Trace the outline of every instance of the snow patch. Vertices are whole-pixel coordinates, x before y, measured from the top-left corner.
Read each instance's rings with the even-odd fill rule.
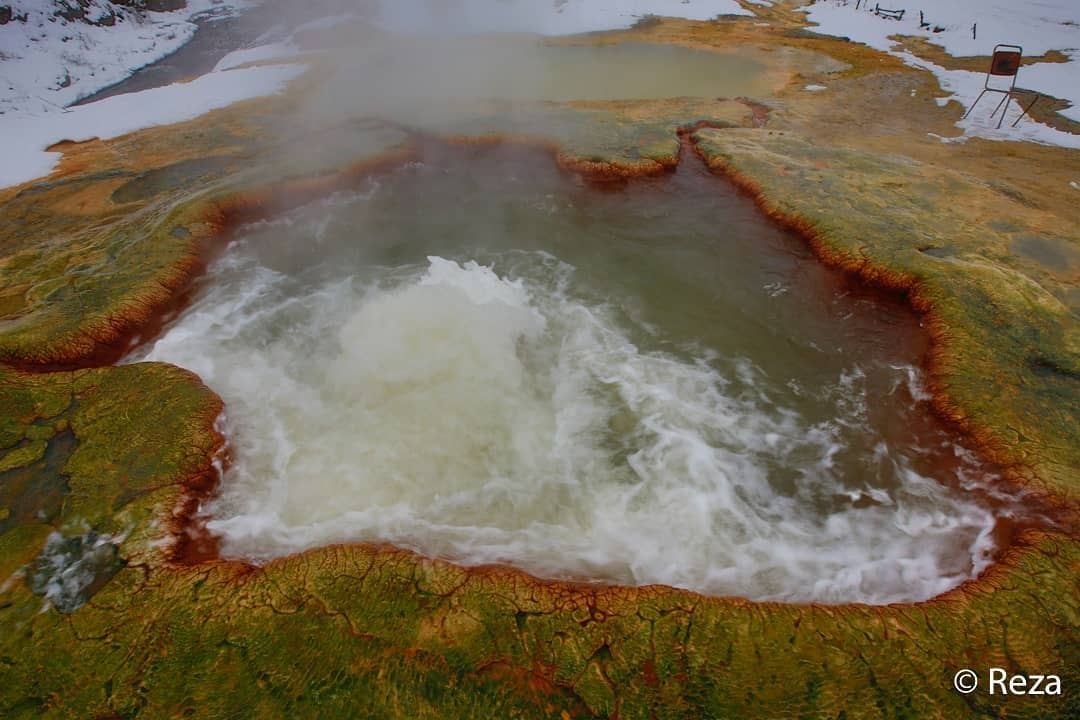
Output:
[[[212,70],[217,71],[232,69],[245,64],[300,57],[305,54],[290,38],[286,41],[236,50],[223,57]]]
[[[302,65],[273,65],[209,73],[188,83],[179,83],[134,93],[111,96],[100,101],[37,117],[0,117],[0,137],[18,139],[6,146],[4,163],[0,165],[0,187],[15,185],[48,175],[57,165],[62,154],[45,149],[64,140],[79,142],[95,138],[110,139],[147,127],[182,122],[242,100],[276,93],[307,68]]]
[[[54,112],[127,78],[135,71],[174,52],[191,39],[196,31],[194,19],[227,16],[254,4],[254,0],[188,0],[185,9],[172,12],[141,11],[113,4],[107,0],[88,0],[84,3],[67,3],[83,10],[83,19],[67,19],[56,14],[61,4],[51,0],[3,0],[2,5],[11,5],[15,19],[0,27],[0,116],[20,115],[31,116]]]
[[[989,56],[998,42],[1022,45],[1026,56],[1038,56],[1057,49],[1069,57],[1069,62],[1025,65],[1019,71],[1016,86],[1067,100],[1073,106],[1060,112],[1066,117],[1080,121],[1080,34],[1080,5],[1074,0],[900,0],[891,4],[906,11],[899,21],[875,15],[870,8],[855,10],[855,3],[824,0],[802,7],[817,33],[848,38],[901,58],[909,64],[932,72],[950,96],[938,99],[939,106],[955,99],[968,110],[984,87],[985,72],[950,70],[897,49],[896,35],[917,36],[942,47],[951,56]],[[1029,119],[1024,120],[1014,129],[1010,124],[1021,114],[1013,103],[1000,131],[996,127],[998,119],[989,117],[1001,95],[989,94],[969,118],[957,123],[966,135],[996,140],[1024,140],[1067,147],[1079,147],[1080,136],[1060,131]]]

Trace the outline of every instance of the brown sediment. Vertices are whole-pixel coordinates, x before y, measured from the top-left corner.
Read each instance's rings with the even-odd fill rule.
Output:
[[[677,158],[644,159],[635,163],[625,163],[591,160],[559,152],[555,160],[561,169],[580,175],[590,182],[619,182],[635,178],[659,176],[674,169],[677,164]]]
[[[134,302],[138,307],[125,314],[112,317],[103,325],[84,330],[81,338],[71,341],[61,352],[54,351],[40,360],[21,358],[9,358],[1,360],[5,365],[24,372],[49,373],[93,368],[116,364],[140,342],[153,339],[190,303],[193,291],[192,282],[204,272],[207,262],[204,250],[196,248],[189,257],[176,265],[166,281],[158,280],[158,287]]]
[[[506,133],[493,133],[485,135],[462,135],[438,136],[437,141],[453,145],[468,146],[495,146],[506,145],[543,150],[551,154],[557,166],[562,170],[573,173],[592,183],[616,183],[635,178],[659,176],[674,169],[678,163],[677,155],[658,158],[645,158],[632,162],[609,160],[594,160],[566,152],[559,142],[546,137],[518,135]]]
[[[757,128],[765,127],[768,121],[768,117],[771,110],[768,106],[762,103],[746,97],[739,97],[734,99],[749,108],[753,116],[754,127]]]
[[[564,690],[554,680],[557,668],[537,662],[530,668],[515,667],[503,659],[491,661],[477,668],[475,673],[497,680],[501,683],[507,683],[512,684],[540,697],[551,696]],[[582,702],[580,709],[572,717],[589,717],[590,714]]]
[[[1039,528],[1028,528],[1014,533],[1009,546],[1003,549],[999,556],[977,577],[966,581],[955,587],[925,601],[908,604],[919,606],[961,604],[978,595],[1007,587],[1010,581],[1010,575],[1020,569],[1029,553],[1038,551],[1037,547],[1043,539],[1054,536],[1050,532]],[[888,610],[891,606],[872,606],[882,611]]]
[[[226,571],[234,581],[245,582],[306,561],[320,562],[319,558],[356,552],[375,557],[381,562],[452,568],[464,578],[461,583],[478,580],[500,584],[517,584],[526,588],[524,596],[554,596],[569,604],[579,604],[589,611],[577,623],[583,627],[606,620],[612,614],[596,608],[598,598],[617,599],[621,602],[633,602],[675,591],[697,601],[738,608],[808,608],[836,612],[859,608],[886,615],[899,609],[963,603],[974,596],[1005,587],[1013,574],[1044,539],[1062,536],[1059,531],[1034,526],[1014,529],[1010,534],[1010,542],[983,572],[936,596],[923,600],[877,605],[859,602],[834,604],[812,601],[753,600],[739,595],[707,595],[695,591],[658,584],[646,585],[629,585],[593,580],[542,577],[506,563],[464,564],[452,558],[434,557],[386,542],[368,541],[319,545],[260,563],[240,559],[224,558],[215,553],[204,554],[185,545],[185,554],[172,553],[169,558],[173,571],[182,572],[185,567],[210,566]],[[211,536],[203,549],[217,549],[219,543]],[[176,548],[182,545],[178,537]]]
[[[213,445],[202,469],[181,481],[180,492],[175,505],[165,524],[172,542],[168,555],[169,561],[181,565],[193,565],[217,559],[220,555],[220,539],[206,528],[206,517],[200,513],[204,503],[215,495],[220,485],[223,473],[227,470],[230,460],[227,443],[218,425],[224,411],[224,403],[218,395],[207,387],[208,394],[214,398],[214,402],[194,421],[201,426],[200,433],[213,439]],[[205,384],[193,373],[185,371],[205,389]]]

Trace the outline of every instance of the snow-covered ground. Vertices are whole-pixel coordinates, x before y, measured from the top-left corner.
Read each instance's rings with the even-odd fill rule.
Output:
[[[276,42],[237,50],[221,60],[211,73],[191,82],[117,96],[74,108],[67,106],[131,75],[134,71],[175,51],[195,34],[194,18],[207,13],[222,15],[256,4],[260,0],[188,0],[186,8],[173,12],[141,12],[114,5],[106,0],[0,0],[0,6],[11,6],[14,18],[0,28],[0,136],[10,139],[0,171],[0,188],[50,174],[61,156],[45,150],[59,141],[114,137],[149,126],[179,122],[243,99],[273,93],[304,69],[300,64],[237,68],[253,61],[294,61],[302,54],[292,39],[295,32],[333,25],[347,16],[324,18],[274,33]],[[390,27],[415,31],[502,31],[566,34],[627,27],[650,14],[706,19],[722,14],[749,14],[733,0],[445,0],[380,0],[376,21]],[[68,20],[55,13],[70,6],[82,15]]]
[[[188,0],[186,8],[172,12],[138,11],[102,0],[0,0],[0,6],[11,7],[13,19],[0,27],[0,115],[34,116],[56,111],[130,76],[134,71],[173,52],[191,39],[197,29],[193,19],[212,14],[221,17],[257,4],[260,0]],[[749,14],[734,0],[443,0],[379,0],[380,21],[395,29],[450,31],[503,31],[566,34],[627,27],[650,13],[704,20],[723,14]],[[67,19],[57,14],[69,6],[81,9],[82,19]],[[261,59],[268,53],[250,55],[248,60]]]
[[[152,63],[175,51],[190,40],[196,31],[195,18],[227,15],[254,4],[254,0],[188,0],[185,9],[172,12],[139,11],[103,0],[85,0],[85,7],[77,0],[0,0],[0,6],[11,7],[13,18],[0,27],[0,116],[35,116],[55,111],[125,79],[139,68]],[[82,18],[68,20],[56,13],[77,7],[83,14]]]
[[[60,155],[44,151],[56,141],[114,137],[147,126],[181,121],[239,100],[275,92],[303,69],[298,65],[237,68],[252,61],[296,62],[302,54],[292,37],[299,30],[333,25],[348,16],[323,18],[259,39],[266,44],[240,49],[223,58],[213,72],[194,81],[110,98],[73,109],[67,106],[121,80],[178,49],[195,34],[197,17],[223,16],[257,4],[261,0],[188,0],[185,9],[169,12],[139,11],[103,0],[0,0],[0,8],[10,8],[12,17],[0,27],[0,136],[11,139],[0,172],[0,188],[49,174]],[[854,1],[826,0],[807,6],[808,19],[819,24],[818,32],[844,36],[902,56],[906,61],[935,72],[945,90],[967,106],[981,90],[984,74],[947,70],[894,49],[893,34],[923,35],[955,55],[988,54],[997,41],[1023,44],[1028,55],[1059,49],[1073,60],[1068,63],[1042,63],[1021,68],[1020,85],[1073,101],[1066,115],[1080,119],[1080,1],[1069,0],[891,0],[908,11],[903,21],[888,20],[854,8]],[[733,0],[378,0],[375,21],[397,30],[452,32],[503,31],[560,35],[628,27],[649,14],[704,20],[725,14],[750,14],[750,10]],[[994,102],[987,102],[960,125],[969,134],[1080,147],[1080,138],[1028,120],[996,131],[988,117]],[[921,8],[931,29],[919,28],[918,12]],[[971,39],[971,23],[978,23],[977,39]],[[768,0],[750,0],[751,4],[768,5]]]
[[[60,140],[84,141],[94,138],[109,139],[147,127],[176,123],[191,119],[211,110],[227,106],[241,100],[279,92],[292,79],[305,70],[303,64],[272,65],[213,72],[189,82],[109,97],[96,102],[74,107],[63,113],[50,113],[37,117],[20,116],[0,119],[0,136],[7,138],[3,161],[0,165],[0,187],[6,187],[48,175],[60,160],[62,154],[45,150]]]
[[[845,37],[895,55],[910,64],[933,72],[949,96],[940,102],[953,98],[969,109],[984,87],[986,73],[947,69],[898,49],[895,35],[920,36],[941,47],[952,56],[989,56],[998,43],[1021,45],[1026,56],[1036,56],[1058,49],[1070,58],[1067,63],[1038,63],[1021,67],[1016,86],[1067,100],[1073,104],[1061,114],[1080,122],[1080,0],[888,0],[863,3],[864,9],[856,9],[856,0],[819,0],[804,8],[809,20],[818,25],[814,32]],[[1002,96],[988,93],[968,118],[957,123],[965,135],[1004,140],[1026,140],[1080,149],[1080,138],[1025,118],[1014,128],[1010,125],[1021,113],[1013,103],[1002,129],[996,129],[997,119],[989,117]],[[871,11],[876,4],[893,9],[905,9],[903,19],[898,21],[876,15]],[[920,26],[920,10],[923,20],[929,27]]]
[[[12,4],[14,18],[0,28],[0,137],[5,138],[5,149],[0,167],[0,188],[22,183],[50,174],[62,155],[46,149],[63,140],[82,141],[96,137],[108,139],[151,126],[181,122],[238,101],[277,92],[305,69],[301,64],[287,64],[213,72],[189,82],[115,96],[81,106],[67,107],[72,103],[129,76],[132,72],[169,54],[191,39],[196,29],[191,19],[210,12],[219,17],[253,4],[256,0],[188,0],[187,7],[175,12],[140,12],[113,5],[106,0],[87,0],[85,5],[75,0],[0,0],[0,5]],[[70,6],[81,9],[82,17],[67,20],[54,14]]]

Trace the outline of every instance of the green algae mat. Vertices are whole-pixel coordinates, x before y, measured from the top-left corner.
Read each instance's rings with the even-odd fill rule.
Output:
[[[1080,451],[1080,341],[1075,308],[1077,276],[1068,251],[1080,245],[1069,211],[1054,211],[976,175],[890,152],[851,148],[792,127],[773,129],[751,102],[681,99],[648,103],[548,104],[509,116],[476,105],[405,131],[361,123],[334,128],[338,153],[285,152],[265,141],[250,107],[80,150],[95,157],[93,167],[19,188],[0,207],[0,656],[0,718],[330,717],[353,718],[1080,718],[1080,550],[1076,522]],[[180,303],[219,236],[234,223],[342,187],[388,160],[407,158],[416,132],[489,143],[516,135],[552,148],[563,167],[604,181],[660,171],[679,161],[680,133],[710,165],[754,194],[763,210],[806,234],[819,257],[872,283],[900,290],[925,317],[934,340],[931,377],[936,409],[974,437],[1012,482],[1027,489],[1054,522],[1016,528],[1003,555],[984,575],[928,602],[884,606],[757,603],[661,587],[610,587],[539,580],[508,568],[465,568],[382,545],[332,545],[256,566],[220,559],[202,546],[194,516],[227,460],[216,424],[223,403],[192,373],[159,363],[109,365]],[[992,671],[1025,682],[992,686]],[[964,670],[976,673],[979,687],[966,693]]]

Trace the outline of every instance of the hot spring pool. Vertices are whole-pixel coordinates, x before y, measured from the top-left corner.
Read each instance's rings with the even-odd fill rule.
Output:
[[[927,345],[916,318],[902,303],[857,289],[816,262],[800,240],[766,220],[749,201],[687,157],[674,175],[604,191],[559,172],[548,155],[504,148],[454,149],[435,146],[419,161],[345,192],[244,228],[210,268],[189,308],[152,344],[133,358],[172,362],[197,372],[228,404],[225,426],[233,460],[217,497],[204,510],[226,556],[260,561],[337,541],[385,541],[468,564],[507,563],[541,576],[636,584],[664,583],[708,593],[794,601],[885,603],[929,598],[980,572],[991,560],[995,519],[979,490],[994,474],[930,415],[918,368]]]

